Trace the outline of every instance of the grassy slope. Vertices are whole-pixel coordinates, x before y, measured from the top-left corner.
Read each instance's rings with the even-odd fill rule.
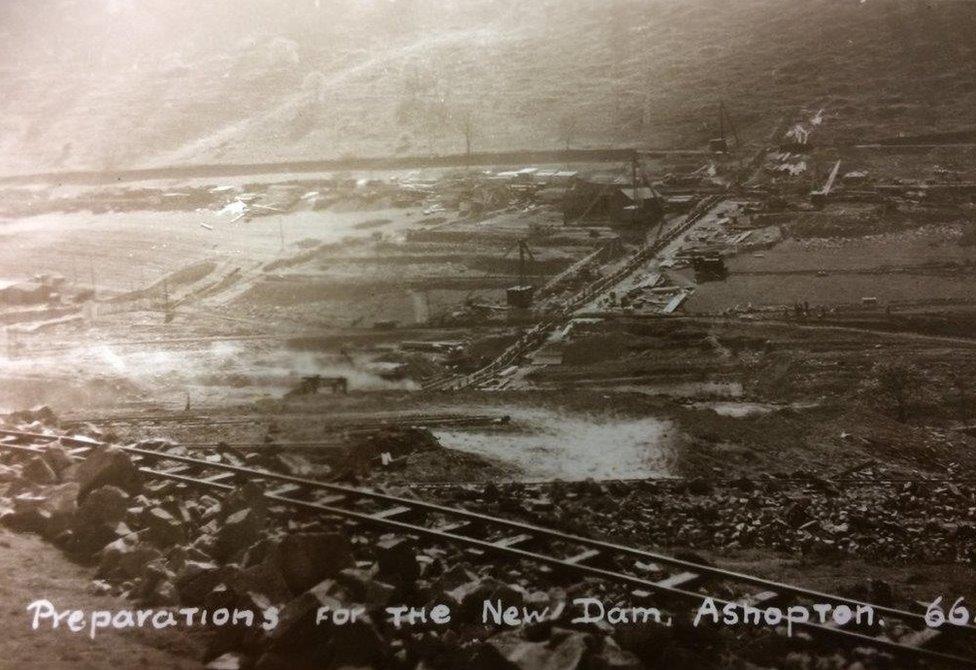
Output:
[[[114,167],[185,162],[225,162],[401,153],[456,152],[465,146],[458,119],[472,109],[475,150],[562,146],[560,122],[574,118],[573,146],[700,146],[715,130],[715,104],[724,98],[746,136],[758,141],[801,106],[828,108],[827,132],[842,140],[970,126],[976,83],[971,73],[976,37],[976,12],[963,0],[924,3],[913,0],[647,0],[551,0],[545,3],[473,0],[446,8],[432,0],[414,0],[415,11],[391,16],[389,5],[358,0],[322,0],[318,10],[309,0],[284,17],[274,13],[270,0],[248,0],[235,11],[223,1],[206,10],[175,0],[168,16],[137,8],[109,13],[90,4],[49,1],[45,12],[19,14],[0,52],[0,169],[5,172],[55,168]],[[35,49],[41,24],[56,45]]]

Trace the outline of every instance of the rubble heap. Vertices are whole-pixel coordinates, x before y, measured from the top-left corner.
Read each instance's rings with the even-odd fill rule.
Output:
[[[766,548],[787,554],[826,558],[852,557],[872,560],[976,563],[976,487],[970,482],[947,480],[911,479],[886,475],[884,469],[876,467],[868,477],[837,483],[807,471],[714,482],[703,479],[521,484],[439,487],[435,493],[447,503],[475,507],[478,511],[530,520],[540,525],[588,536],[590,529],[600,529],[608,535],[641,545],[716,550]]]
[[[322,516],[305,518],[268,500],[256,484],[245,482],[220,499],[176,481],[146,478],[124,449],[101,444],[79,463],[68,452],[78,438],[63,438],[32,416],[32,423],[17,427],[45,432],[51,439],[31,453],[0,451],[0,522],[14,530],[40,534],[77,559],[94,565],[93,590],[129,598],[141,607],[195,607],[209,612],[224,608],[276,613],[274,627],[237,625],[212,626],[206,630],[209,668],[267,670],[314,667],[574,669],[578,670],[689,667],[741,667],[742,652],[754,663],[794,667],[878,667],[886,661],[861,648],[848,657],[817,659],[804,652],[787,657],[786,643],[769,631],[744,633],[733,629],[692,628],[679,617],[672,626],[575,623],[567,603],[583,595],[611,603],[628,603],[627,589],[592,579],[573,580],[549,567],[523,561],[486,562],[451,545],[425,545],[406,535],[377,532],[355,523]],[[798,493],[773,477],[716,488],[703,481],[519,484],[440,488],[437,495],[455,503],[572,530],[584,525],[617,537],[641,537],[641,543],[678,538],[691,546],[768,546],[790,550],[847,552],[888,547],[887,515],[897,513],[911,520],[921,508],[943,520],[955,508],[955,527],[924,523],[924,532],[951,533],[962,555],[972,557],[973,488],[933,484],[934,489],[901,488],[883,501],[878,490],[842,489],[812,477]],[[507,607],[550,608],[550,618],[513,627],[486,625],[482,617],[486,600]],[[385,608],[401,605],[431,609],[446,603],[454,615],[448,627],[426,620],[398,627]],[[316,620],[325,606],[333,613],[356,610],[359,615],[340,626]],[[840,506],[852,498],[879,504],[858,514]],[[744,651],[736,636],[747,634],[761,639]],[[879,539],[872,545],[862,537],[872,527]],[[960,508],[971,520],[958,520]]]
[[[113,446],[99,446],[82,462],[75,462],[68,453],[73,438],[61,438],[33,448],[39,453],[2,452],[0,468],[0,522],[14,531],[38,533],[78,560],[94,565],[93,591],[125,597],[144,607],[237,608],[260,612],[278,608],[277,625],[271,630],[253,626],[224,626],[208,631],[207,660],[212,668],[397,667],[515,667],[641,667],[638,657],[624,650],[604,631],[573,628],[568,616],[532,628],[502,631],[479,624],[484,599],[499,598],[506,606],[534,604],[562,612],[573,591],[553,587],[544,592],[529,586],[555,583],[537,567],[516,565],[473,566],[460,549],[419,546],[414,539],[392,534],[378,536],[339,520],[290,518],[286,509],[270,506],[258,486],[247,482],[220,499],[170,480],[145,479],[126,451]],[[430,625],[393,626],[383,608],[396,602],[416,606],[443,602],[459,613],[457,624],[443,630]],[[363,610],[355,622],[342,627],[316,624],[316,613],[323,607]],[[16,427],[53,434],[48,427],[38,423]],[[590,593],[604,590],[599,584],[576,588]]]

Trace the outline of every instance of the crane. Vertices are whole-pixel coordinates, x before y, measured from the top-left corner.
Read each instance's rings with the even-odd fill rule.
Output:
[[[819,209],[824,207],[828,196],[832,190],[842,162],[838,160],[830,173],[827,180],[822,188],[817,190],[812,191],[810,196],[812,204]]]
[[[639,154],[635,149],[631,159],[631,193],[632,205],[629,207],[631,211],[631,224],[635,226],[642,221],[651,221],[663,218],[664,200],[660,193],[655,189],[651,180],[645,172],[641,164]]]
[[[520,308],[528,308],[531,304],[535,291],[535,287],[529,284],[526,271],[526,258],[535,263],[535,258],[525,239],[519,239],[514,248],[518,249],[519,258],[518,273],[518,284],[507,289],[506,294],[507,302],[510,306]],[[504,255],[507,256],[511,249]]]
[[[741,140],[731,116],[728,112],[723,100],[719,105],[719,116],[720,134],[718,138],[714,138],[709,141],[709,147],[712,152],[719,153],[725,153],[729,152],[729,144],[726,135],[726,124],[731,132],[735,142],[735,148],[738,149],[741,144]]]

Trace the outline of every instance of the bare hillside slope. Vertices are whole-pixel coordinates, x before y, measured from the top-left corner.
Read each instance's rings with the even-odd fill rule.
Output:
[[[539,3],[486,0],[442,3],[431,0],[305,0],[285,17],[271,0],[148,3],[23,0],[0,7],[0,169],[3,173],[215,162],[244,162],[368,155],[421,155],[464,151],[466,135],[475,150],[603,146],[698,147],[716,131],[718,101],[725,100],[745,136],[758,141],[801,106],[826,108],[834,140],[870,139],[878,135],[962,129],[972,124],[976,15],[971,2],[898,0],[551,0]]]

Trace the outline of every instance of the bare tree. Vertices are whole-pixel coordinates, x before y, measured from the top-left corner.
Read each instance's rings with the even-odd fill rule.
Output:
[[[429,99],[422,107],[421,120],[422,133],[426,136],[428,145],[428,151],[430,155],[434,155],[435,151],[434,149],[435,141],[441,137],[449,118],[449,113],[443,99],[435,96]]]
[[[559,140],[564,143],[565,148],[567,152],[575,139],[578,127],[578,123],[576,115],[572,113],[567,113],[560,118],[558,124]]]
[[[465,143],[465,153],[468,165],[470,164],[472,149],[472,142],[475,132],[476,122],[473,111],[470,107],[463,107],[455,113],[455,124],[457,128],[463,136]]]
[[[395,111],[397,124],[409,128],[426,139],[428,151],[433,156],[435,143],[442,135],[452,116],[450,108],[445,99],[441,80],[433,69],[412,64],[403,70],[403,87]]]

